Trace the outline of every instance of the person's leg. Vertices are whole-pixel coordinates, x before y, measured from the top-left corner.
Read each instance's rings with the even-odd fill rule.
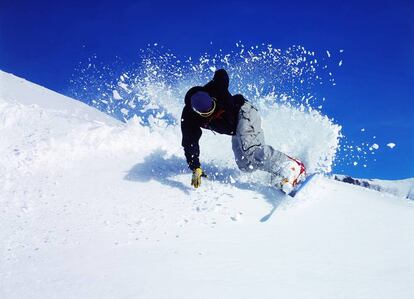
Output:
[[[236,134],[232,139],[233,149],[238,167],[242,170],[246,169],[247,166],[250,171],[257,169],[263,170],[275,175],[279,175],[285,162],[290,160],[288,156],[270,146],[265,144],[264,133],[261,127],[261,119],[257,109],[247,102],[241,107],[239,114],[239,119]]]
[[[239,169],[245,172],[251,172],[255,170],[254,166],[252,164],[246,157],[243,153],[243,152],[240,145],[239,139],[237,136],[233,136],[232,139],[232,147],[235,158],[235,161]]]

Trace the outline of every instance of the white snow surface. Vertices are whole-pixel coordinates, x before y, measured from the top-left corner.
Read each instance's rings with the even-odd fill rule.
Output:
[[[154,120],[152,127],[143,127],[138,118],[123,124],[81,103],[9,74],[0,71],[0,236],[0,298],[343,298],[414,298],[414,202],[400,197],[335,181],[320,175],[301,193],[293,199],[279,193],[265,183],[266,176],[260,172],[250,176],[240,174],[231,158],[229,137],[204,133],[201,141],[202,157],[211,178],[203,180],[202,187],[196,190],[189,187],[190,174],[186,169],[179,138],[179,129]],[[339,133],[323,116],[279,106],[280,125],[277,129],[268,124],[264,113],[264,126],[268,139],[281,149],[291,151],[316,169],[329,171],[336,152],[335,143]],[[297,146],[294,139],[281,140],[279,134],[294,127],[313,150],[312,154]]]

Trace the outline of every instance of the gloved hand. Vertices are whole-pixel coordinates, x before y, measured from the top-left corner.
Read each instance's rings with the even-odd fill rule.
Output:
[[[201,168],[200,167],[193,170],[192,180],[191,181],[191,185],[197,188],[201,185],[201,177],[207,177]]]

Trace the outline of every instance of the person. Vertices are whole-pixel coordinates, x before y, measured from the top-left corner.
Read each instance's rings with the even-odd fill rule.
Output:
[[[261,170],[271,173],[273,184],[278,188],[287,193],[291,191],[295,185],[305,177],[305,167],[302,162],[283,153],[266,144],[261,124],[261,120],[258,110],[240,94],[232,95],[229,91],[229,77],[225,69],[215,71],[213,79],[204,86],[196,86],[189,89],[185,96],[185,103],[182,113],[181,121],[182,143],[187,163],[193,173],[191,181],[191,185],[197,188],[201,185],[201,180],[204,175],[199,159],[200,153],[199,140],[202,134],[202,129],[207,129],[218,133],[232,135],[232,146],[237,166],[241,171],[250,172],[257,170]]]

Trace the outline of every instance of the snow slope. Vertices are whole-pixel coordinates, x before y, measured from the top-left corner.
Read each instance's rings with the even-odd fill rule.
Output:
[[[153,127],[143,127],[137,118],[126,124],[118,122],[89,107],[6,73],[0,72],[0,236],[0,298],[322,298],[414,298],[414,201],[320,177],[296,199],[285,197],[261,182],[262,175],[242,176],[231,163],[221,163],[206,154],[206,168],[212,176],[197,191],[189,187],[190,175],[186,169],[179,143],[179,129],[161,123]],[[205,134],[202,148],[223,147],[223,161],[230,150],[223,145],[229,142],[225,136],[210,136]]]
[[[334,179],[340,181],[367,188],[395,195],[396,196],[414,200],[414,178],[402,180],[388,181],[390,180],[368,179],[358,179],[347,176],[341,175],[334,175]]]

